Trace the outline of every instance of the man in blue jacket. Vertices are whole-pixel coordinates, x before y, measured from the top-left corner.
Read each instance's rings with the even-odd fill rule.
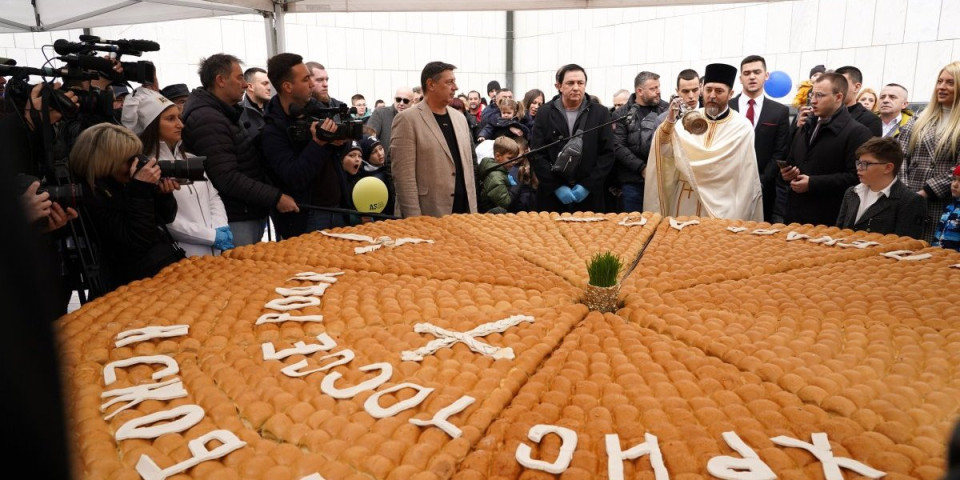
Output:
[[[297,110],[307,104],[311,97],[313,81],[309,72],[300,55],[289,53],[282,53],[268,59],[268,77],[278,92],[266,106],[264,113],[265,122],[261,141],[265,162],[271,178],[281,191],[290,196],[299,204],[337,208],[342,206],[345,181],[337,155],[337,147],[343,144],[343,140],[333,141],[323,140],[321,130],[336,132],[336,123],[328,117],[322,122],[314,121],[309,124],[309,135],[299,137],[292,135],[291,128],[301,115],[291,115],[291,110]],[[312,209],[286,212],[271,212],[279,239],[291,238],[306,232],[331,228],[346,225],[342,214]]]
[[[592,101],[586,92],[587,76],[583,68],[574,63],[561,67],[556,76],[557,95],[541,107],[537,115],[531,135],[531,145],[532,151],[581,131],[586,132],[580,138],[558,143],[550,148],[535,153],[531,159],[533,167],[539,180],[538,206],[541,210],[560,212],[587,211],[604,212],[603,183],[614,164],[613,129],[609,127],[589,130],[609,121],[610,113],[606,107]],[[579,163],[569,177],[555,173],[550,169],[562,152],[566,159],[572,154],[579,159]],[[579,154],[570,147],[582,142]]]

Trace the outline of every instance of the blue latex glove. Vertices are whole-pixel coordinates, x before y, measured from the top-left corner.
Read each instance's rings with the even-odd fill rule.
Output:
[[[571,192],[574,198],[574,202],[579,203],[583,201],[590,193],[587,189],[578,184],[571,189]]]
[[[218,249],[223,250],[234,248],[233,241],[233,236],[229,226],[223,226],[216,229],[216,237],[213,246]]]
[[[560,201],[565,205],[575,202],[575,198],[570,188],[566,186],[562,186],[555,190],[555,194]]]
[[[516,180],[515,180],[513,176],[508,174],[508,184],[511,186],[515,186],[518,184]]]

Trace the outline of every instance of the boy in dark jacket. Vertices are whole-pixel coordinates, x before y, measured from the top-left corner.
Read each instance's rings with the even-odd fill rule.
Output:
[[[952,172],[951,193],[953,200],[945,208],[936,228],[933,245],[955,250],[960,251],[960,164]]]
[[[859,147],[855,153],[857,158],[855,164],[860,183],[847,189],[844,195],[837,221],[837,227],[871,232],[921,238],[926,214],[926,202],[924,198],[907,188],[897,177],[903,161],[903,155],[898,143],[891,138],[874,137]]]
[[[389,166],[386,162],[385,150],[380,140],[375,136],[366,136],[359,142],[362,150],[362,166],[353,182],[354,183],[360,179],[371,176],[378,178],[385,184],[388,190],[388,200],[386,205],[383,210],[384,213],[391,213],[394,211],[395,193],[391,172]]]

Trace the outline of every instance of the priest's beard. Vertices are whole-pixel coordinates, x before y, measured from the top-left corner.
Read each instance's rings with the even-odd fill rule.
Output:
[[[721,110],[719,106],[711,103],[705,106],[705,113],[711,117],[715,117],[718,116],[721,112]]]

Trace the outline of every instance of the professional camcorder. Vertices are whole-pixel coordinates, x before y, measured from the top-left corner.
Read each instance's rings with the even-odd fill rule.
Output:
[[[206,181],[203,164],[206,157],[190,157],[182,160],[172,160],[158,159],[157,164],[161,171],[161,177],[175,179],[182,184],[188,184],[198,181]],[[150,161],[148,156],[140,154],[137,158],[137,164],[136,171],[138,171]]]
[[[0,76],[10,76],[6,89],[6,96],[12,98],[18,108],[22,108],[28,100],[35,85],[27,82],[30,75],[46,77],[58,77],[70,83],[99,79],[103,70],[112,71],[112,63],[106,59],[88,56],[66,55],[57,58],[66,63],[65,67],[57,68],[49,67],[37,68],[14,66],[0,66]],[[44,88],[49,94],[48,107],[70,118],[82,113],[111,115],[114,97],[112,90],[101,90],[94,88],[87,90],[75,87],[68,88],[79,98],[77,105],[67,97],[64,90]]]
[[[94,55],[98,52],[108,52],[118,61],[122,55],[142,56],[143,52],[160,50],[159,43],[145,40],[104,40],[99,37],[90,35],[80,35],[80,42],[73,42],[63,39],[54,42],[54,50],[61,55],[75,54],[80,57]],[[112,65],[103,73],[114,81],[123,81],[141,83],[153,83],[156,71],[152,61],[121,62],[123,73],[119,74],[112,70]]]
[[[81,185],[76,184],[50,185],[46,181],[30,175],[24,174],[17,174],[15,187],[18,194],[23,194],[33,182],[40,182],[40,186],[37,191],[38,195],[48,191],[49,195],[49,200],[59,204],[65,209],[69,207],[77,210],[83,198]]]
[[[308,141],[313,139],[309,126],[315,121],[321,122],[327,118],[334,119],[337,128],[335,132],[329,132],[320,128],[316,129],[317,137],[322,140],[331,141],[351,139],[361,140],[363,135],[363,123],[361,119],[352,119],[350,114],[357,114],[356,107],[347,107],[344,103],[337,107],[324,108],[316,99],[310,99],[306,105],[302,107],[295,105],[291,105],[289,111],[291,116],[297,117],[301,115],[305,118],[296,119],[288,128],[287,132],[292,141]]]

